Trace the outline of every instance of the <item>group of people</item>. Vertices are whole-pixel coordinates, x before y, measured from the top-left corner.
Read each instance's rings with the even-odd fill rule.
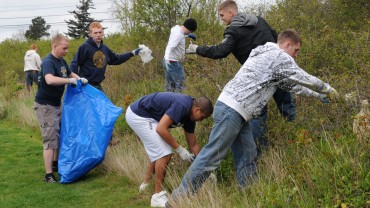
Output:
[[[196,20],[189,18],[181,25],[177,25],[172,28],[163,60],[163,66],[165,73],[165,92],[157,92],[142,97],[130,105],[126,111],[126,121],[142,142],[150,160],[144,181],[140,186],[140,190],[146,189],[153,173],[155,178],[154,193],[151,198],[151,207],[171,207],[179,197],[186,196],[197,192],[213,170],[217,169],[229,150],[232,151],[236,168],[236,174],[239,187],[243,189],[256,179],[256,160],[258,155],[268,144],[265,134],[266,129],[267,103],[273,97],[282,115],[290,122],[295,119],[295,106],[291,93],[316,97],[323,102],[334,101],[338,98],[338,93],[330,85],[307,73],[297,65],[295,61],[301,47],[302,41],[296,30],[286,29],[278,35],[265,20],[259,17],[238,12],[237,4],[232,0],[224,0],[217,9],[221,20],[227,26],[224,33],[224,38],[220,44],[211,46],[199,46],[191,43],[186,50],[185,37],[197,39],[193,33],[197,28]],[[102,84],[107,64],[121,64],[139,53],[140,49],[122,54],[114,54],[102,41],[104,31],[100,23],[95,22],[90,24],[90,37],[78,50],[69,67],[63,59],[68,50],[68,39],[62,35],[56,35],[52,40],[52,52],[42,61],[39,85],[34,106],[40,125],[44,146],[44,156],[46,173],[45,182],[56,182],[53,172],[58,148],[61,97],[63,93],[65,84],[71,83],[76,84],[78,79],[84,84],[88,83],[103,91]],[[185,87],[185,76],[183,64],[186,53],[216,59],[227,57],[231,52],[242,66],[233,78],[226,84],[214,105],[210,99],[204,96],[196,98],[181,93]],[[191,163],[179,186],[172,192],[170,204],[163,185],[167,167],[174,151],[185,161]],[[197,122],[209,117],[212,113],[214,122],[207,144],[201,149],[194,133]],[[189,151],[181,145],[168,129],[182,126]]]
[[[99,22],[92,22],[89,27],[89,33],[90,37],[79,47],[70,65],[69,66],[63,58],[68,52],[69,46],[69,38],[61,34],[55,35],[51,40],[52,52],[42,60],[41,69],[38,76],[38,89],[35,97],[34,108],[40,127],[43,140],[43,155],[46,174],[44,178],[44,182],[57,182],[54,173],[58,171],[58,156],[61,113],[61,100],[66,84],[71,84],[76,85],[79,80],[84,84],[89,83],[96,88],[104,92],[101,83],[105,78],[106,65],[118,65],[128,60],[132,57],[138,54],[141,49],[139,48],[132,51],[120,54],[116,54],[103,43],[104,30],[102,26]]]

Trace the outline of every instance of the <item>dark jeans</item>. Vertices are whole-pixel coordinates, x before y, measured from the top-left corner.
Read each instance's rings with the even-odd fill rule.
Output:
[[[38,71],[36,70],[30,70],[25,72],[26,74],[26,84],[27,90],[31,85],[32,87],[33,82],[35,82],[37,86],[38,80]]]
[[[264,150],[268,147],[269,143],[266,134],[267,129],[266,125],[267,115],[267,104],[259,116],[251,120],[251,123],[253,136],[257,146],[257,153],[259,157],[260,155],[262,150]],[[296,115],[295,108],[295,104],[292,96],[291,93],[278,88],[273,97],[278,108],[283,117],[287,119],[288,121],[292,121],[294,120]]]

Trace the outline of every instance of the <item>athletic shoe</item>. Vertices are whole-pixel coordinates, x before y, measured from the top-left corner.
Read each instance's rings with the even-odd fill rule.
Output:
[[[151,207],[166,207],[166,202],[168,201],[167,194],[166,196],[167,192],[166,191],[162,191],[157,194],[152,195],[151,200]]]
[[[45,176],[44,179],[45,182],[48,183],[56,183],[57,181],[54,175],[48,175],[50,176]]]
[[[140,185],[139,190],[139,192],[145,191],[148,187],[148,184],[144,182]]]

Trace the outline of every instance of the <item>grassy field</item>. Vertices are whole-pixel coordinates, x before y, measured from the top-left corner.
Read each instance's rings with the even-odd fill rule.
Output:
[[[47,184],[43,181],[44,171],[42,155],[42,146],[39,132],[28,128],[20,127],[15,123],[3,120],[0,120],[0,136],[1,140],[0,145],[0,207],[81,207],[147,207],[148,201],[145,197],[149,198],[149,195],[141,194],[137,191],[137,185],[132,183],[126,177],[118,175],[114,172],[107,172],[105,168],[101,166],[96,168],[76,183],[64,185],[58,183],[54,184]]]

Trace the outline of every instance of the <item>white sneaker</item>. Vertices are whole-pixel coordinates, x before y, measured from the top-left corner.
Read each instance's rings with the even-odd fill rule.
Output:
[[[162,191],[157,194],[153,194],[151,198],[151,207],[166,207],[166,202],[168,201],[167,194],[166,196],[167,192],[166,191]]]
[[[148,185],[148,184],[144,182],[140,185],[139,190],[139,192],[145,191],[147,189]]]

